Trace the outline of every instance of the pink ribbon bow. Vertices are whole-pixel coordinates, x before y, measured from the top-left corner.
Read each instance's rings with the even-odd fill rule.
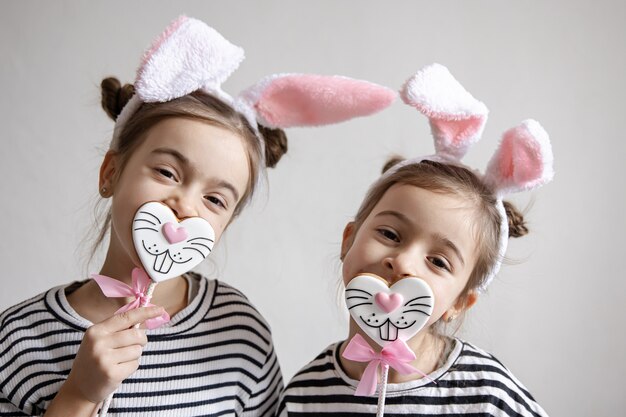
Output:
[[[146,294],[151,280],[144,270],[140,268],[134,268],[132,271],[132,288],[126,284],[120,281],[110,277],[102,275],[92,274],[91,278],[95,280],[105,296],[110,298],[125,297],[135,297],[135,300],[125,305],[116,311],[115,314],[143,307],[155,306],[150,303],[150,298]],[[145,324],[148,329],[154,329],[168,322],[171,319],[165,311],[161,316],[151,319],[146,320]]]
[[[347,359],[359,362],[369,362],[357,387],[355,395],[364,396],[373,395],[376,391],[378,368],[381,364],[384,366],[389,366],[401,374],[406,375],[417,373],[428,379],[432,380],[425,374],[411,365],[409,363],[417,358],[414,353],[403,340],[398,339],[383,348],[380,353],[374,351],[361,335],[357,333],[350,341],[343,352],[342,356]]]

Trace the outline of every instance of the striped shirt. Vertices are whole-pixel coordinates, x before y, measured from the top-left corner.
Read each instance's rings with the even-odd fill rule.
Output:
[[[520,382],[493,356],[459,339],[454,339],[453,347],[444,365],[429,375],[436,383],[429,381],[425,378],[403,383],[389,384],[387,388],[385,417],[406,416],[543,416],[547,415]],[[282,395],[278,413],[280,417],[312,416],[331,415],[335,417],[371,417],[376,415],[377,405],[377,395],[366,397],[354,395],[358,381],[348,377],[342,368],[338,359],[340,342],[332,345],[296,374]]]
[[[279,393],[282,388],[282,378],[268,325],[244,295],[234,288],[216,280],[209,280],[189,274],[197,283],[197,293],[185,309],[175,315],[170,322],[160,328],[147,331],[148,342],[143,351],[139,369],[122,383],[114,396],[108,416],[177,416],[273,416],[277,406]],[[91,324],[72,309],[66,298],[66,293],[81,284],[76,283],[69,286],[57,287],[8,309],[0,315],[0,417],[42,415],[68,375],[85,331]]]

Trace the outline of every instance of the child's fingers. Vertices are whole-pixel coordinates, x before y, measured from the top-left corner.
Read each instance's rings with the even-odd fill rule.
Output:
[[[139,361],[137,360],[133,360],[135,361],[130,361],[119,364],[117,367],[120,377],[120,381],[121,381],[127,378],[131,375],[137,370],[139,366]]]
[[[147,337],[144,329],[130,328],[131,329],[122,330],[111,335],[110,343],[110,347],[115,348],[121,348],[127,346],[136,345],[145,346],[147,343]]]
[[[123,364],[129,362],[137,361],[141,356],[143,349],[140,345],[133,345],[115,349],[112,352],[111,361],[118,366]]]
[[[142,323],[149,319],[158,317],[163,314],[164,311],[162,307],[155,306],[153,307],[147,307],[135,309],[117,314],[110,318],[102,322],[103,328],[110,332],[116,332],[130,328],[137,324]]]

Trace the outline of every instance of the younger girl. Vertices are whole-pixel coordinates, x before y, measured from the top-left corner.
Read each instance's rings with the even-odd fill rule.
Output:
[[[95,281],[82,281],[57,287],[0,313],[0,416],[91,416],[106,397],[116,391],[108,413],[117,416],[273,416],[282,382],[268,324],[242,293],[226,284],[191,273],[158,284],[151,303],[162,307],[143,308],[115,315],[118,309],[133,299],[106,298]],[[216,241],[250,198],[264,166],[274,166],[286,149],[286,138],[279,128],[335,122],[375,111],[389,104],[395,94],[373,84],[337,77],[287,75],[270,77],[234,99],[221,90],[221,85],[243,60],[243,52],[201,21],[181,17],[166,29],[144,56],[134,85],[121,86],[115,78],[102,81],[102,106],[116,122],[112,142],[100,168],[99,189],[102,198],[111,199],[111,207],[99,239],[110,233],[108,248],[100,273],[133,286],[131,271],[141,264],[132,243],[131,224],[139,206],[154,200],[168,206],[178,218],[203,217],[214,228]],[[133,329],[133,325],[159,317],[170,322],[155,330]],[[350,97],[366,98],[366,105],[351,105]],[[342,94],[341,106],[334,106],[331,94]],[[145,289],[134,287],[136,298],[143,299]],[[324,88],[325,97],[315,93]]]
[[[391,416],[463,416],[538,416],[546,414],[521,383],[492,355],[464,341],[446,336],[439,329],[446,323],[453,322],[472,306],[497,272],[506,248],[507,238],[526,234],[522,216],[511,205],[502,201],[502,196],[510,192],[533,188],[550,180],[552,176],[552,156],[547,136],[537,122],[528,121],[506,133],[484,176],[462,165],[460,160],[470,146],[481,136],[488,109],[462,88],[444,67],[433,64],[419,72],[407,82],[402,92],[404,101],[416,107],[429,117],[435,139],[436,155],[388,163],[382,177],[372,186],[355,217],[345,228],[342,242],[343,280],[346,285],[357,275],[372,274],[381,278],[390,289],[404,278],[417,277],[427,283],[433,293],[434,308],[424,328],[405,342],[417,359],[406,363],[428,375],[398,373],[390,362],[385,414]],[[364,340],[375,351],[380,351],[375,342],[358,326],[366,326],[370,318],[366,317],[358,323],[351,318],[348,339],[329,346],[293,378],[283,394],[279,408],[280,416],[324,415],[343,416],[372,416],[377,414],[377,396],[354,396],[368,363],[347,359],[356,357],[345,351],[349,340]],[[383,338],[388,341],[403,325],[401,316],[387,323],[381,315],[370,319],[387,325]],[[381,303],[378,298],[370,300],[360,292],[357,303]]]

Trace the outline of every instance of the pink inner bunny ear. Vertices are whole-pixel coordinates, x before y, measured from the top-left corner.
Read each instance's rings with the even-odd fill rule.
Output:
[[[553,156],[548,134],[538,122],[528,119],[518,126],[505,132],[499,147],[489,163],[485,175],[485,180],[494,190],[500,196],[511,193],[536,188],[550,181],[553,177]]]
[[[384,109],[394,101],[396,93],[390,89],[369,82],[337,76],[327,76],[303,74],[280,74],[267,77],[254,86],[242,93],[242,97],[256,110],[259,123],[271,128],[284,128],[300,126],[317,126],[341,122],[355,117],[369,115]]]
[[[142,102],[165,102],[185,95],[202,88],[214,91],[220,91],[220,86],[238,67],[244,57],[243,49],[230,43],[218,32],[199,20],[182,16],[169,25],[145,53],[137,73],[135,88]]]
[[[186,15],[181,15],[176,19],[168,25],[164,31],[155,39],[151,45],[145,52],[142,58],[139,70],[140,72],[152,56],[167,39],[173,35],[180,26],[184,23],[190,19]]]
[[[488,110],[484,104],[476,99],[468,92],[462,86],[451,74],[446,67],[438,64],[433,64],[424,68],[406,81],[401,91],[401,97],[405,103],[415,107],[429,119],[437,153],[451,156],[457,159],[461,159],[467,151],[481,136],[487,119]]]

